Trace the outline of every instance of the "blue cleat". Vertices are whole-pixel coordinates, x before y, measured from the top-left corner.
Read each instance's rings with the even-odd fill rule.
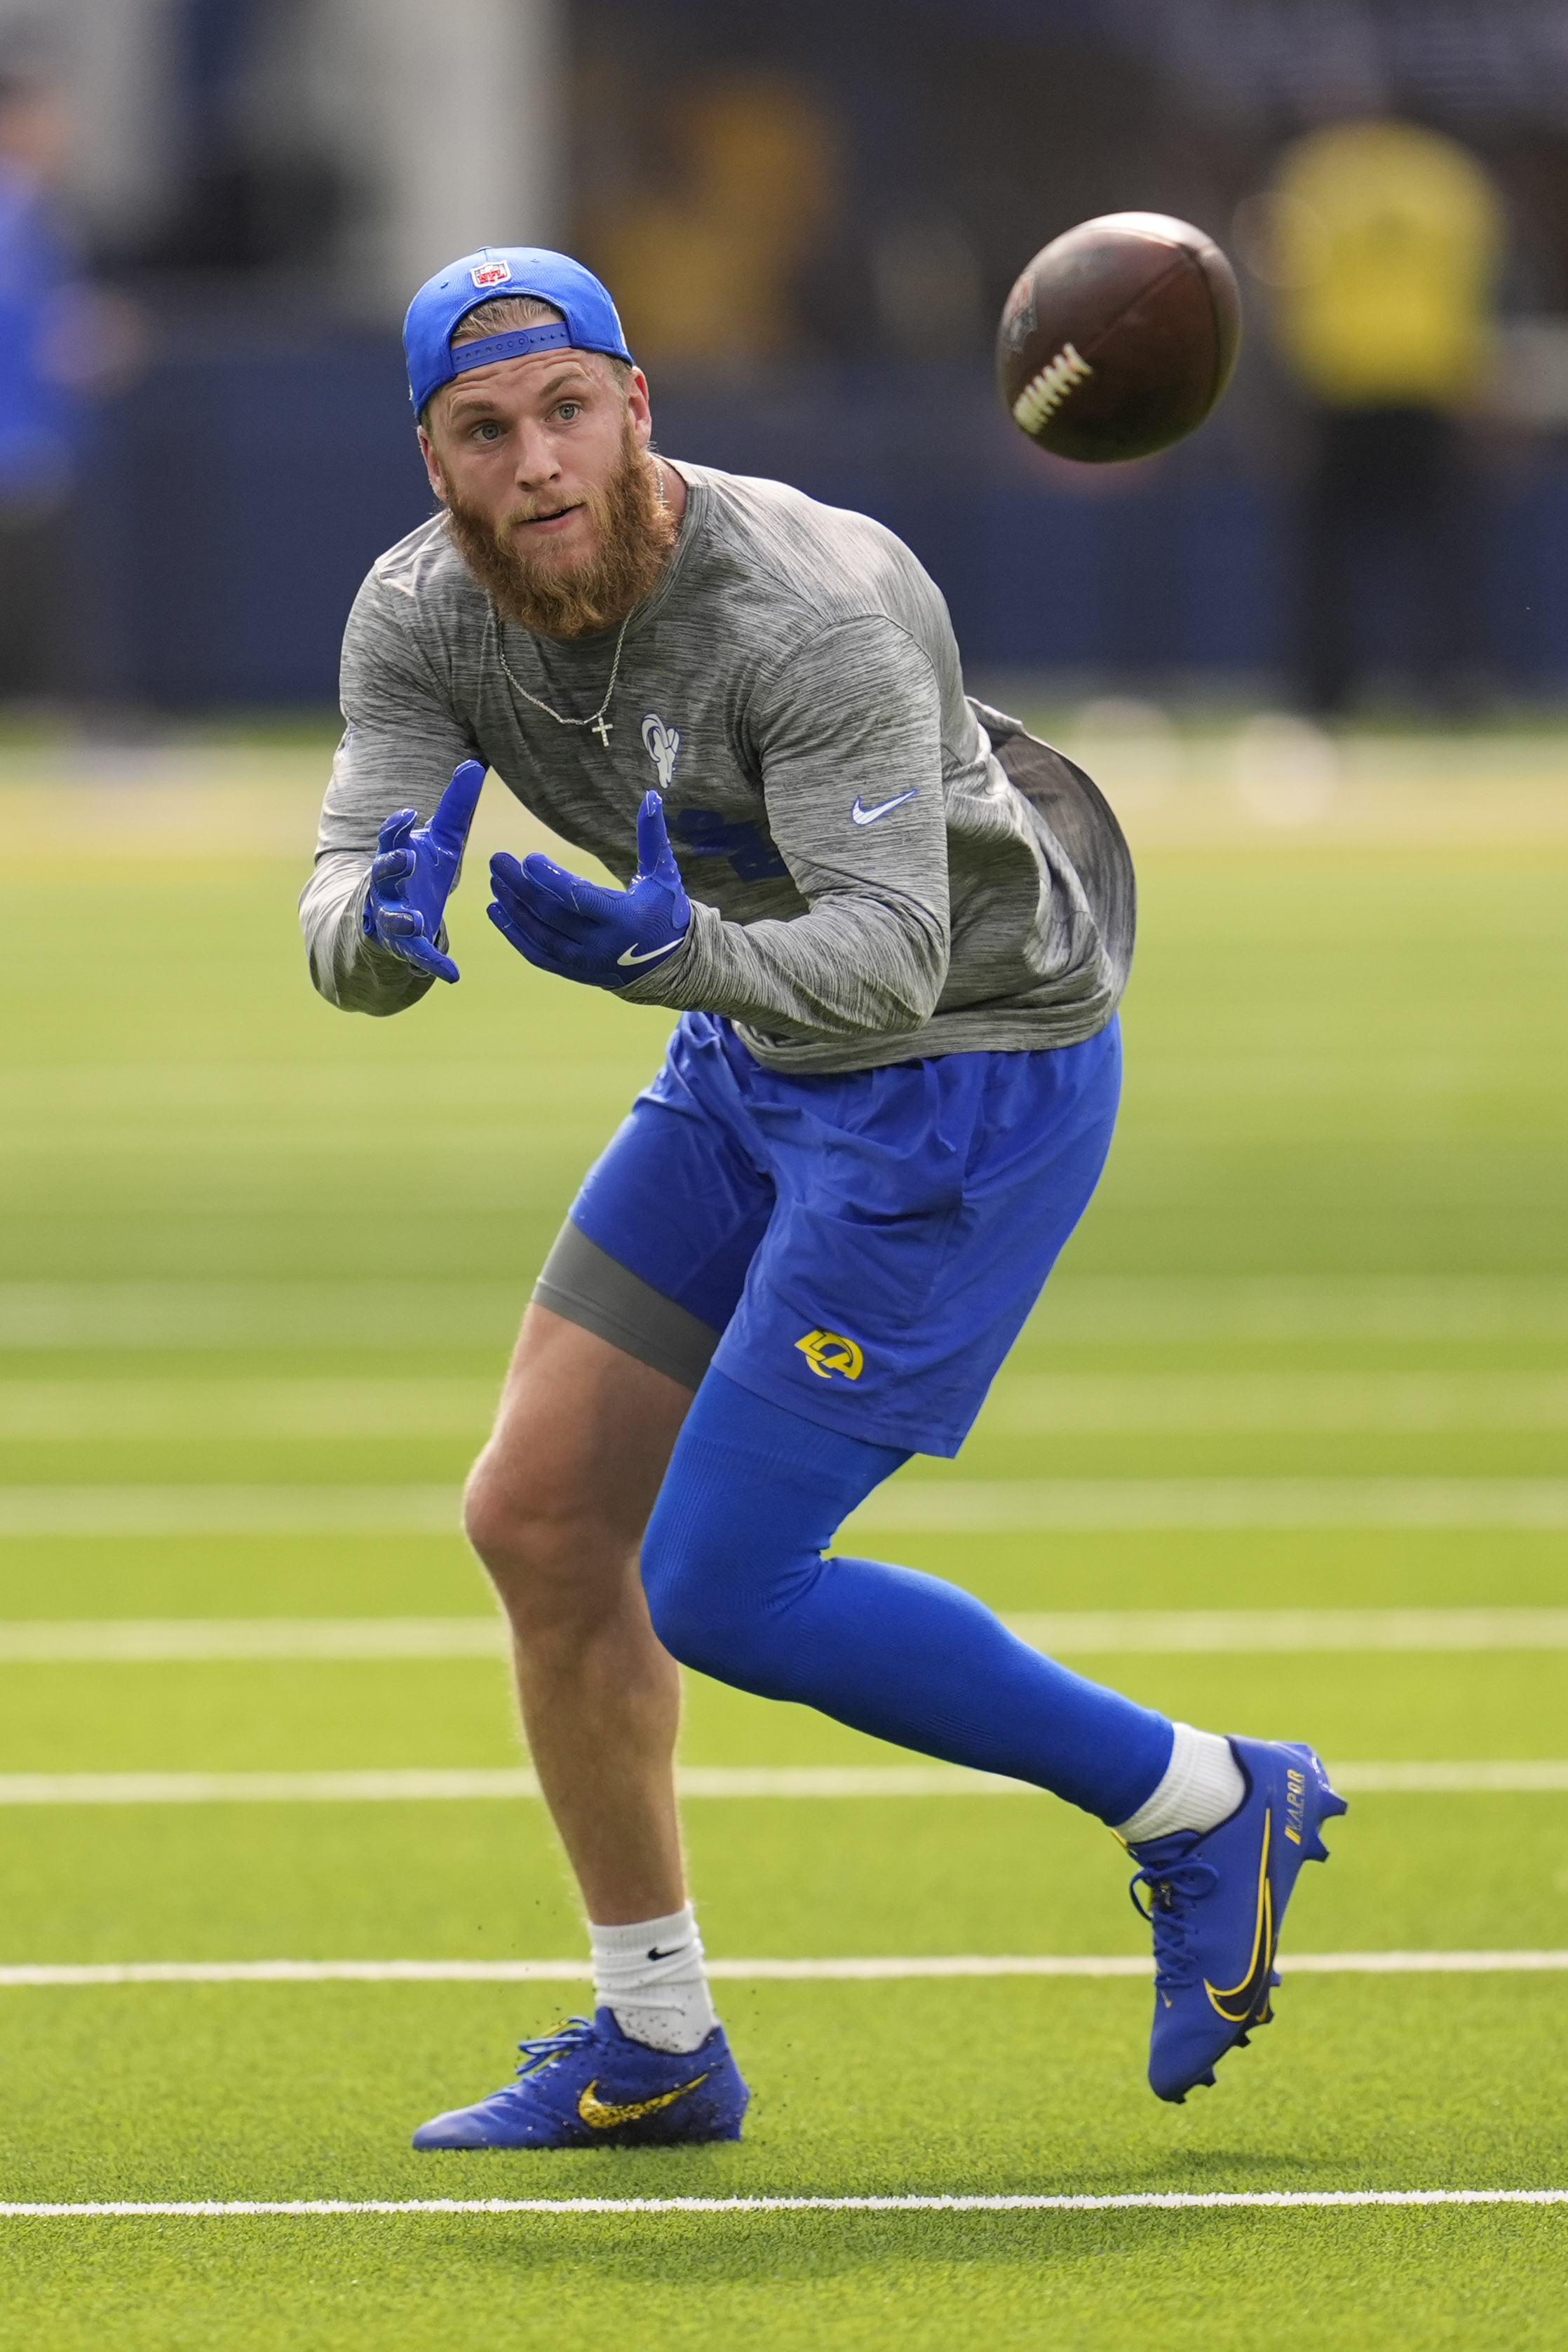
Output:
[[[675,2145],[739,2138],[750,2095],[733,2060],[721,2026],[716,2025],[698,2049],[682,2054],[661,2052],[624,2036],[610,2009],[600,2007],[593,2021],[574,2017],[553,2034],[523,2042],[517,2080],[471,2106],[442,2114],[418,2127],[412,2143],[416,2149],[541,2148]]]
[[[1163,2100],[1181,2104],[1191,2087],[1214,2084],[1215,2063],[1232,2047],[1245,2044],[1251,2028],[1269,2021],[1280,1926],[1302,1862],[1328,1859],[1319,1831],[1323,1821],[1347,1811],[1314,1751],[1305,1745],[1232,1738],[1229,1743],[1247,1781],[1247,1796],[1226,1820],[1202,1835],[1184,1832],[1129,1847],[1140,1867],[1130,1885],[1134,1905],[1153,1925],[1156,2000],[1148,2072],[1152,2089]],[[1148,1887],[1151,1906],[1146,1912],[1136,1890]]]

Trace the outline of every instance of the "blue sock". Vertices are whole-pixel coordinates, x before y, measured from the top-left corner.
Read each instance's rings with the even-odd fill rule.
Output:
[[[1170,1720],[1055,1664],[1011,1634],[994,1613],[961,1589],[927,1574],[872,1560],[821,1555],[842,1519],[909,1455],[821,1427],[710,1370],[681,1433],[644,1542],[643,1572],[654,1623],[666,1647],[685,1664],[760,1696],[807,1704],[862,1731],[947,1761],[1031,1781],[1114,1824],[1132,1816],[1163,1777],[1173,1742]]]

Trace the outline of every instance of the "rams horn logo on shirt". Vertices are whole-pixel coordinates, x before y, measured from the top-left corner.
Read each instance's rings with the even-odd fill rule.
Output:
[[[826,1381],[837,1372],[850,1381],[858,1379],[864,1367],[864,1354],[858,1345],[844,1335],[823,1329],[813,1329],[794,1344],[805,1355],[813,1372]]]
[[[510,266],[503,260],[491,260],[470,270],[470,278],[476,289],[482,289],[509,281],[511,277]]]
[[[681,739],[679,731],[668,728],[657,713],[649,712],[642,719],[641,736],[646,750],[656,767],[658,789],[662,793],[669,790]]]

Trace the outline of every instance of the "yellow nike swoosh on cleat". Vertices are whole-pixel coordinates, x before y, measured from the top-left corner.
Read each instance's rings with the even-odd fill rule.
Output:
[[[1205,1989],[1218,2015],[1231,2022],[1245,2023],[1254,2008],[1260,1987],[1260,1974],[1266,1979],[1273,1962],[1272,1891],[1268,1873],[1272,1824],[1272,1812],[1266,1811],[1260,1853],[1258,1885],[1253,1944],[1248,1968],[1240,1982],[1229,1989],[1216,1989],[1205,1979]]]
[[[632,2122],[667,2107],[697,2088],[709,2076],[705,2073],[682,2086],[647,2100],[619,2105],[605,2103],[595,2097],[596,2078],[583,2090],[578,2102],[578,2116],[591,2129],[606,2130]]]

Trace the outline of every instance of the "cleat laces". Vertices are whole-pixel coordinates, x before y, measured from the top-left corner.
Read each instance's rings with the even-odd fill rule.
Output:
[[[518,2046],[523,2056],[516,2071],[521,2079],[545,2069],[581,2048],[595,2037],[595,2028],[592,2021],[574,2016],[567,2020],[554,2033],[521,2042]]]
[[[1192,1904],[1211,1893],[1219,1883],[1219,1871],[1206,1863],[1191,1859],[1142,1866],[1131,1880],[1128,1891],[1134,1908],[1152,1927],[1156,1986],[1185,1987],[1194,1981],[1198,1972],[1196,1956],[1188,1948]],[[1142,1885],[1149,1889],[1150,1904],[1146,1908],[1137,1892]]]

